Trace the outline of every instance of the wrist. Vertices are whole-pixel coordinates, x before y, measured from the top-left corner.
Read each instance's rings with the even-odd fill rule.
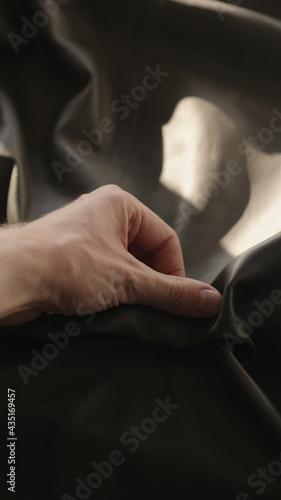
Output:
[[[43,305],[48,301],[49,291],[47,276],[47,270],[41,257],[44,253],[44,243],[40,234],[35,230],[33,231],[32,224],[24,224],[17,226],[13,226],[0,229],[0,248],[1,256],[0,263],[1,280],[0,303],[0,319],[29,310],[38,310],[38,314],[44,310]]]

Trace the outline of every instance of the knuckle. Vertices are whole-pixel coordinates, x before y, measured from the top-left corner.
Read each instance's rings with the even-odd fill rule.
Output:
[[[170,226],[169,225],[170,229],[171,236],[178,240],[179,240],[179,238],[177,232]]]
[[[171,286],[169,293],[169,300],[171,304],[172,305],[176,305],[183,299],[186,294],[186,287],[184,282],[180,277],[179,279],[175,279],[174,283]]]
[[[123,207],[126,197],[127,194],[123,189],[116,185],[112,184],[103,187],[103,195],[110,203],[115,205],[119,207]]]
[[[113,189],[122,191],[122,189],[119,185],[111,183],[109,184],[107,184],[103,187],[109,189]]]
[[[173,238],[177,244],[179,247],[180,245],[180,240],[178,235],[176,231],[172,228],[170,228],[171,238]]]
[[[121,194],[123,191],[123,189],[117,185],[113,184],[109,184],[102,187],[103,191],[105,191],[107,195],[114,196]]]

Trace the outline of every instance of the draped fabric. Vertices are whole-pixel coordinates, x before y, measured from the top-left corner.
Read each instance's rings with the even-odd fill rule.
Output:
[[[280,395],[281,241],[281,109],[280,76],[281,4],[276,0],[175,0],[12,0],[0,0],[0,218],[9,224],[33,220],[105,184],[116,184],[137,197],[175,229],[180,238],[188,277],[212,283],[224,296],[219,316],[209,319],[189,319],[140,305],[124,305],[91,315],[69,317],[45,314],[35,321],[15,327],[0,327],[0,368],[1,408],[0,499],[30,500],[127,499],[137,500],[187,498],[194,500],[281,500],[281,399]],[[15,409],[15,429],[8,421],[8,408]],[[15,489],[12,477],[15,452]]]

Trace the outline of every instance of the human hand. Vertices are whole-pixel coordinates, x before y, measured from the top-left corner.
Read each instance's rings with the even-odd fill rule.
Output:
[[[2,300],[0,307],[0,319],[2,324],[21,323],[35,318],[43,312],[51,312],[69,315],[96,312],[123,304],[131,304],[135,303],[152,306],[172,313],[196,318],[213,316],[218,313],[221,302],[221,294],[210,285],[185,277],[185,272],[182,253],[178,237],[174,230],[148,208],[133,196],[115,185],[107,185],[79,198],[74,202],[35,221],[15,228],[7,228],[0,231],[0,241],[6,233],[2,263],[4,271],[9,267],[9,237],[13,250],[13,262],[17,262],[15,278],[6,276],[6,289],[11,300]],[[1,286],[5,286],[5,274]],[[18,245],[18,252],[14,251]]]

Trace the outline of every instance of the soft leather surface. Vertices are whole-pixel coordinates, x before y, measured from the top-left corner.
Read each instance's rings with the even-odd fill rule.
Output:
[[[219,2],[208,0],[105,0],[57,2],[44,18],[37,17],[43,6],[33,0],[0,0],[0,144],[1,218],[7,216],[9,223],[32,220],[104,184],[116,183],[137,197],[177,230],[181,241],[188,276],[211,282],[224,294],[220,315],[214,319],[192,320],[138,305],[122,306],[89,317],[46,315],[28,324],[0,329],[1,403],[1,499],[30,500],[116,499],[189,498],[193,500],[281,500],[281,463],[280,330],[281,184],[280,153],[281,123],[280,68],[281,4],[276,0]],[[16,493],[7,492],[7,387],[16,390]],[[91,464],[104,462],[115,449],[125,459],[98,488],[75,491],[78,477],[85,482],[88,475],[96,471]],[[34,366],[34,352],[41,354],[52,336],[65,332],[70,322],[78,334],[68,339],[68,345],[53,351],[53,358]],[[135,451],[120,439],[132,426],[142,426],[148,430]],[[168,400],[175,406],[165,421],[155,424],[147,422],[158,405]],[[25,27],[26,19],[48,20],[36,33]],[[95,146],[84,134],[96,128],[99,138],[103,127],[106,131]],[[125,106],[120,102],[122,94],[136,96]],[[151,87],[144,98],[143,81]]]

